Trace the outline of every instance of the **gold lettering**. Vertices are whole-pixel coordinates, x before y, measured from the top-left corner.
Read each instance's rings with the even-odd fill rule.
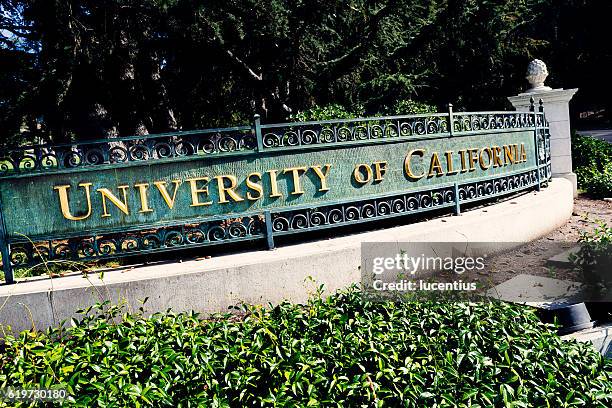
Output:
[[[319,178],[321,186],[318,191],[321,192],[330,190],[327,184],[327,177],[329,173],[331,166],[330,164],[326,164],[322,167],[326,170],[324,172],[322,171],[321,166],[317,165],[315,166],[311,166],[311,167],[315,173]]]
[[[209,194],[208,187],[209,177],[199,177],[197,178],[186,179],[185,181],[190,183],[192,204],[189,206],[192,207],[203,206],[212,204],[212,201],[200,202],[199,198],[199,194]],[[198,188],[197,183],[199,181],[206,181],[206,186],[202,188]]]
[[[499,155],[502,151],[502,148],[498,146],[492,146],[493,160],[493,167],[498,167],[503,166],[503,162]]]
[[[85,215],[79,216],[73,216],[70,211],[69,201],[67,191],[70,187],[70,185],[55,186],[54,189],[58,191],[58,193],[62,215],[69,220],[76,221],[83,220],[87,218],[91,215],[92,209],[90,193],[90,188],[92,185],[92,183],[81,183],[77,185],[84,188],[86,196],[87,201],[88,209]]]
[[[110,201],[121,211],[125,214],[129,216],[129,212],[127,198],[127,193],[128,185],[124,185],[116,187],[123,192],[123,202],[118,198],[107,188],[101,188],[96,190],[101,194],[103,207],[103,213],[101,217],[108,217],[112,216],[108,213],[106,202],[106,198]]]
[[[405,172],[408,177],[408,178],[412,179],[417,180],[423,177],[424,177],[425,173],[424,172],[419,175],[416,175],[412,170],[411,163],[411,159],[413,155],[417,155],[418,156],[423,157],[425,152],[423,149],[414,149],[409,151],[405,159],[404,166]]]
[[[437,152],[434,152],[431,157],[430,166],[429,170],[428,177],[439,176],[445,175],[441,165],[438,154]],[[435,175],[434,173],[435,170]]]
[[[171,180],[174,185],[174,192],[171,198],[166,188],[166,181],[155,181],[153,184],[156,186],[169,209],[173,209],[175,202],[178,189],[179,185],[181,184],[181,180]]]
[[[271,191],[270,198],[282,197],[282,194],[279,193],[277,181],[277,171],[275,170],[269,170],[267,173],[269,174],[271,187]]]
[[[139,184],[135,184],[134,186],[139,189],[140,200],[141,206],[141,210],[138,212],[142,213],[153,212],[153,208],[152,210],[148,205],[148,200],[147,189],[149,185],[148,183],[141,183]]]
[[[283,172],[285,174],[291,172],[293,180],[293,192],[290,193],[293,195],[297,195],[304,194],[304,191],[301,186],[300,179],[300,172],[306,172],[308,168],[306,167],[294,167],[290,168],[285,168]]]
[[[468,171],[466,163],[465,154],[468,152],[464,149],[460,150],[457,152],[460,154],[461,162],[461,171],[464,172]]]
[[[525,147],[524,143],[521,143],[521,147],[520,152],[521,162],[526,162],[527,160],[527,156]]]
[[[244,199],[237,194],[234,190],[237,186],[237,178],[233,175],[222,175],[220,176],[216,176],[218,186],[219,198],[219,203],[228,203],[229,201],[226,196],[226,193],[236,202],[244,201]],[[230,186],[225,186],[225,179],[230,180]]]
[[[368,182],[372,179],[373,173],[371,167],[367,164],[358,164],[355,168],[353,172],[353,176],[356,182],[360,184],[364,184]],[[363,174],[361,169],[364,169],[366,177],[364,179]]]
[[[504,150],[504,165],[511,164],[515,163],[515,156],[512,149],[512,145],[508,146],[509,145],[505,145],[503,146]]]
[[[515,162],[513,163],[520,163],[520,159],[519,155],[518,144],[513,144],[512,146],[514,154]]]
[[[247,188],[252,189],[259,194],[256,196],[252,195],[250,191],[246,194],[247,199],[251,201],[255,201],[263,197],[263,189],[262,185],[258,183],[251,180],[251,177],[257,177],[257,179],[261,181],[262,177],[261,173],[254,172],[249,174],[246,179],[246,184]]]
[[[453,151],[446,151],[445,153],[447,166],[447,170],[446,174],[449,175],[457,174],[458,172],[459,171],[454,171],[453,166],[453,160],[452,155]]]
[[[379,182],[383,180],[383,177],[386,172],[388,163],[385,161],[377,161],[373,163],[374,167],[374,171],[375,175],[374,180]]]
[[[479,158],[479,162],[480,166],[483,170],[487,170],[491,165],[492,157],[492,152],[490,148],[487,147],[480,150]],[[486,166],[483,158],[483,153],[486,152],[488,157]]]
[[[468,149],[467,148],[467,152],[469,157],[469,171],[473,171],[476,169],[475,165],[478,161],[478,149],[472,148]]]

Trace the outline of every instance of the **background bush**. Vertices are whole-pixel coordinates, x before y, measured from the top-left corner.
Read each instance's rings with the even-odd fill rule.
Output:
[[[572,157],[573,165],[575,168],[594,166],[601,169],[612,162],[612,144],[606,142],[592,137],[579,135],[574,132],[572,135]]]
[[[601,198],[612,197],[612,163],[608,163],[603,168],[599,168],[595,165],[591,165],[587,167],[577,168],[575,171],[579,181],[579,186],[587,192],[591,196],[595,198]]]
[[[123,314],[119,324],[120,307],[100,304],[87,312],[106,312],[74,322],[66,329],[47,332],[23,332],[18,337],[6,336],[0,360],[0,386],[66,387],[74,400],[66,404],[73,406],[237,406],[260,405],[297,406],[463,406],[562,407],[579,406],[606,407],[612,404],[612,365],[587,344],[561,340],[550,327],[541,323],[531,309],[503,303],[368,302],[354,288],[326,298],[312,297],[306,305],[284,303],[274,308],[244,307],[241,315],[215,315],[205,320],[194,313],[158,313],[146,319],[139,314]]]
[[[358,106],[350,111],[338,104],[332,104],[324,106],[315,106],[311,108],[290,117],[291,120],[300,121],[315,121],[337,119],[349,119],[361,117],[368,115],[363,106]],[[410,100],[400,100],[388,107],[384,107],[381,112],[372,113],[373,116],[402,115],[421,114],[432,113],[436,113],[436,107],[427,103]]]
[[[338,119],[350,119],[362,116],[364,112],[363,109],[357,109],[353,111],[349,111],[339,104],[330,104],[332,105],[320,106],[316,106],[294,115],[289,116],[292,121],[316,121]]]
[[[596,198],[612,197],[612,144],[587,136],[582,136],[572,133],[572,164],[578,180],[578,186],[592,196]]]
[[[578,251],[570,256],[572,263],[582,272],[585,284],[589,285],[589,289],[593,290],[592,294],[594,299],[612,301],[612,226],[608,226],[605,222],[599,221],[597,227],[592,231],[582,231],[580,234],[580,247]],[[609,314],[612,315],[612,309],[608,309]],[[612,302],[608,305],[612,306]]]
[[[430,104],[425,103],[408,99],[409,100],[401,100],[396,102],[391,108],[387,108],[384,113],[391,115],[419,114],[436,113],[436,107]]]

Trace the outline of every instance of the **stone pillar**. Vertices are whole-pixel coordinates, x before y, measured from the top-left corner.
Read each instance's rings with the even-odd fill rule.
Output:
[[[508,98],[516,110],[528,111],[530,106],[530,98],[534,98],[537,107],[537,102],[542,99],[546,117],[550,125],[551,163],[553,177],[562,177],[572,181],[575,197],[577,190],[577,179],[572,167],[570,122],[569,111],[569,102],[578,89],[552,89],[544,85],[544,80],[548,74],[546,67],[542,61],[534,60],[529,64],[527,78],[532,86],[528,91]]]

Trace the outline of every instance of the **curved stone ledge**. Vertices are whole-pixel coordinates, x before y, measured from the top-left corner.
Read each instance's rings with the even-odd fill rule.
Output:
[[[435,242],[504,242],[503,250],[542,237],[566,222],[573,212],[573,192],[571,183],[564,179],[554,179],[547,188],[482,208],[465,212],[459,217],[450,216],[422,222],[313,242],[285,246],[272,251],[259,251],[221,256],[205,260],[147,266],[106,272],[103,281],[93,273],[88,280],[78,275],[54,279],[41,279],[0,287],[0,323],[11,326],[13,331],[31,328],[33,322],[38,330],[54,325],[73,316],[75,311],[102,300],[118,301],[124,299],[133,310],[140,308],[139,300],[149,297],[145,309],[149,312],[161,311],[171,308],[176,311],[195,310],[203,312],[224,311],[229,306],[243,301],[256,304],[275,303],[283,300],[304,301],[317,284],[325,284],[326,289],[332,291],[359,281],[360,252],[361,242],[402,242],[406,241]]]

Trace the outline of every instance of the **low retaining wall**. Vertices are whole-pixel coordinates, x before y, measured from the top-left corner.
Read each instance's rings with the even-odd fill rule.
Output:
[[[450,216],[412,224],[314,242],[285,246],[272,251],[258,251],[216,257],[206,260],[138,267],[133,269],[118,269],[105,273],[102,281],[95,273],[87,279],[77,275],[53,279],[40,279],[0,287],[0,323],[11,326],[14,332],[34,327],[41,329],[54,325],[73,316],[75,311],[102,300],[118,301],[124,299],[132,309],[140,308],[139,300],[149,297],[145,309],[150,313],[171,308],[176,311],[193,310],[204,312],[222,311],[242,301],[255,304],[276,303],[286,299],[298,302],[305,300],[318,284],[324,284],[329,292],[359,281],[360,247],[362,242],[416,241],[425,242],[516,242],[516,246],[543,236],[565,223],[573,212],[573,192],[571,183],[564,179],[554,179],[547,188],[479,209],[462,213],[459,217]]]

